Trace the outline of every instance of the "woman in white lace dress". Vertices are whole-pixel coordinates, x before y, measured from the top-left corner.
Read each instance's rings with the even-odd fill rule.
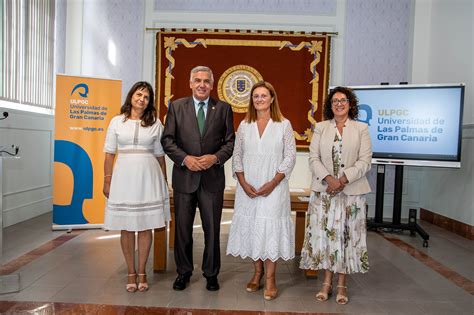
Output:
[[[316,125],[310,146],[309,163],[312,174],[311,195],[309,203],[305,236],[301,257],[300,268],[317,270],[325,269],[322,289],[315,296],[320,301],[326,301],[332,293],[332,282],[334,273],[338,273],[336,303],[341,304],[348,303],[346,280],[347,274],[367,272],[369,267],[366,240],[366,219],[365,214],[366,200],[365,195],[371,191],[366,175],[370,168],[372,155],[371,143],[367,124],[355,120],[358,115],[358,99],[351,89],[343,87],[336,87],[329,94],[324,105],[323,112],[326,120]]]
[[[164,227],[170,216],[169,201],[164,152],[160,142],[163,127],[157,116],[156,110],[154,106],[154,94],[151,85],[146,82],[137,82],[130,90],[121,109],[121,115],[114,117],[111,121],[108,128],[104,148],[105,153],[103,193],[108,199],[106,204],[104,228],[110,230],[121,230],[121,245],[128,270],[128,279],[126,287],[127,292],[144,291],[149,290],[146,278],[146,264],[152,242],[152,229]],[[138,275],[135,266],[135,232],[138,232]],[[114,166],[114,159],[117,154],[117,158]]]
[[[233,217],[227,249],[227,254],[244,258],[249,257],[254,261],[254,275],[246,287],[247,291],[254,292],[260,289],[260,283],[263,276],[265,262],[265,283],[264,298],[268,300],[274,299],[277,295],[275,276],[276,264],[278,259],[288,260],[294,258],[294,230],[291,218],[290,195],[288,179],[295,164],[296,149],[292,126],[288,120],[284,118],[280,111],[276,93],[273,87],[270,83],[262,81],[254,85],[251,90],[251,98],[246,117],[241,123],[237,132],[233,158],[233,172],[238,181]]]

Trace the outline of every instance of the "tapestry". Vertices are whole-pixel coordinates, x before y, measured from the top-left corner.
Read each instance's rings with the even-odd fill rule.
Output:
[[[190,70],[196,66],[203,65],[211,68],[214,75],[214,83],[211,97],[220,99],[231,104],[234,114],[234,125],[236,129],[245,116],[250,97],[250,90],[253,84],[261,80],[269,81],[275,88],[282,113],[292,124],[298,149],[308,149],[315,123],[322,120],[322,104],[328,92],[330,47],[331,38],[328,34],[285,32],[210,30],[163,30],[156,33],[156,103],[160,118],[164,122],[169,104],[174,100],[191,95],[189,84]]]

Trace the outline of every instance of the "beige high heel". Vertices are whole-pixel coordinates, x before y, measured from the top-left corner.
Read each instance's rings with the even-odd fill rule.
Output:
[[[264,273],[263,270],[262,271],[256,272],[255,272],[254,276],[250,282],[246,284],[246,291],[249,292],[255,292],[261,289],[261,285],[260,283]],[[251,281],[256,277],[258,278],[258,279],[257,283]]]
[[[267,289],[267,285],[265,285],[264,292],[264,299],[268,301],[272,300],[276,298],[278,293],[278,289],[276,287],[273,289]],[[271,280],[272,278],[275,283],[275,276],[273,275],[274,276],[266,277],[266,282],[268,282],[270,278]]]
[[[324,282],[323,285],[324,286],[329,287],[329,291],[327,293],[320,290],[315,296],[315,298],[319,301],[323,302],[327,301],[332,294],[332,285],[329,283]]]
[[[138,284],[138,291],[140,292],[144,292],[148,291],[149,288],[146,277],[146,274],[138,274],[139,281]],[[140,281],[143,280],[143,282]]]
[[[130,293],[133,293],[137,291],[137,285],[136,280],[137,274],[135,273],[132,274],[130,274],[126,275],[130,278],[131,277],[135,278],[134,279],[134,283],[127,283],[126,286],[126,291]],[[130,280],[129,278],[128,280]]]
[[[336,298],[336,303],[341,305],[345,305],[347,304],[349,300],[347,296],[347,295],[337,293]],[[338,285],[337,288],[342,288],[347,289],[347,286]]]

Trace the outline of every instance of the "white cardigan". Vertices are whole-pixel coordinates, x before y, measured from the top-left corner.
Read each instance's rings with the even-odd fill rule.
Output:
[[[371,190],[366,175],[371,166],[372,152],[370,137],[367,124],[360,122],[348,119],[343,129],[342,146],[341,167],[349,182],[345,187],[343,192],[348,195],[357,195],[369,193]],[[311,190],[318,192],[325,192],[327,188],[327,184],[322,180],[328,175],[333,175],[333,171],[332,150],[337,127],[334,119],[317,123],[310,145],[309,164],[312,175],[312,179]]]

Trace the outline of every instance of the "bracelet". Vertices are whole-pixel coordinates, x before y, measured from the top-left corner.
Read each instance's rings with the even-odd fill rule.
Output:
[[[112,173],[111,175],[104,175],[104,178],[108,177],[112,177]]]

